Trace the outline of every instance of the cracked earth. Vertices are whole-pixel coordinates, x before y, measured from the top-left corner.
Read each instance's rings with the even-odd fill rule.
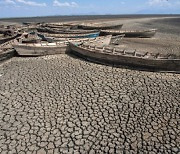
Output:
[[[180,74],[162,73],[158,73],[125,69],[95,64],[77,59],[75,59],[67,55],[58,55],[54,56],[48,56],[36,58],[14,58],[0,65],[0,154],[11,154],[16,153],[20,154],[27,153],[31,154],[60,153],[71,154],[75,153],[80,154],[111,153],[109,154],[134,153],[180,153],[180,112],[179,108],[180,96]]]

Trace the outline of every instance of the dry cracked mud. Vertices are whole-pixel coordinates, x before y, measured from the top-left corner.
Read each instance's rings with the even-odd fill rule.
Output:
[[[32,154],[75,153],[89,154],[102,153],[118,154],[125,153],[180,153],[180,125],[179,116],[180,112],[179,108],[180,96],[180,74],[160,73],[132,70],[95,64],[85,61],[79,59],[75,59],[67,55],[58,55],[54,56],[48,56],[36,58],[14,58],[0,65],[0,154],[11,154],[15,153],[20,154],[26,153]]]

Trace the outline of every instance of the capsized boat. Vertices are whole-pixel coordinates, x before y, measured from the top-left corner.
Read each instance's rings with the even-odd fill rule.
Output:
[[[125,49],[121,47],[105,46],[100,46],[92,44],[87,44],[83,43],[78,45],[76,44],[70,43],[71,52],[83,58],[100,63],[106,64],[117,65],[122,65],[133,66],[144,68],[148,68],[160,70],[173,71],[180,71],[180,57],[179,57],[175,55],[166,55],[149,53],[145,53],[139,52],[135,50]]]
[[[123,35],[124,33],[125,37],[130,37],[145,38],[149,38],[153,37],[156,33],[157,29],[150,29],[148,30],[131,30],[133,31],[123,30],[118,31],[116,30],[101,30],[100,36],[101,35],[112,35],[114,36],[119,35]]]

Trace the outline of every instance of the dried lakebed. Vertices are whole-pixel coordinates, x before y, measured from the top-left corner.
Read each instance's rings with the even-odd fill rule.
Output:
[[[179,93],[180,85],[180,74],[146,72],[113,67],[95,64],[71,57],[67,55],[55,55],[34,58],[20,58],[16,57],[0,65],[0,153],[36,153],[40,154],[49,153],[116,153],[159,153],[178,153],[180,145],[179,107],[180,97]]]

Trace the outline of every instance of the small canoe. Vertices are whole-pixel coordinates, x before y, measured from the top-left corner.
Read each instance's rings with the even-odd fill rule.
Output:
[[[37,28],[38,33],[39,32],[43,32],[53,34],[86,34],[100,32],[96,30],[81,30],[77,29],[79,30],[73,30],[63,29],[59,29],[55,28],[57,29],[53,28]]]
[[[51,43],[41,43],[23,44],[21,43],[13,45],[13,46],[18,54],[22,56],[40,56],[47,55],[62,54],[70,52],[69,45],[70,42],[74,42],[76,44],[80,44],[84,42],[88,42],[92,44],[99,44],[108,45],[110,42],[112,36],[110,34],[109,36],[94,38],[86,38],[75,40]]]
[[[109,25],[105,24],[101,25],[103,24],[83,24],[78,26],[79,29],[90,30],[94,30],[95,29],[100,30],[115,29],[121,29],[123,25],[124,24],[113,25]]]
[[[45,55],[62,54],[68,52],[68,48],[67,43],[63,42],[64,43],[44,43],[28,44],[17,44],[13,45],[13,46],[18,54],[18,55],[25,56],[41,56]]]
[[[96,32],[94,33],[80,34],[56,34],[42,33],[37,34],[42,38],[48,41],[53,42],[51,41],[56,41],[57,40],[58,42],[59,38],[95,38],[99,36],[100,32]]]
[[[98,46],[82,44],[77,45],[77,44],[70,43],[70,48],[72,53],[83,58],[100,63],[106,64],[117,65],[124,65],[141,68],[147,68],[160,70],[173,71],[180,71],[180,57],[168,55],[155,54],[151,53],[145,53],[139,52],[135,50],[124,49],[119,47],[105,46]]]
[[[114,36],[119,35],[123,35],[124,33],[125,37],[130,37],[145,38],[149,38],[153,37],[156,33],[157,30],[155,29],[151,29],[149,30],[139,30],[131,31],[127,31],[119,30],[121,31],[113,30],[101,30],[100,36],[101,35],[112,35]]]

